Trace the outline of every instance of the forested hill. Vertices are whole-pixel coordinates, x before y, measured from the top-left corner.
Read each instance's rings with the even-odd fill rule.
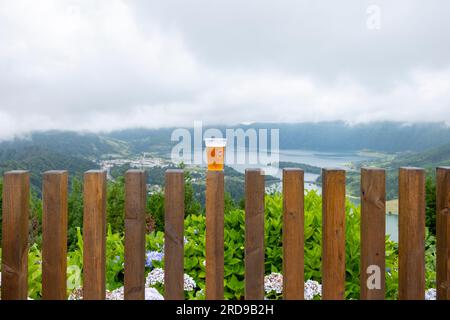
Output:
[[[376,122],[354,125],[348,125],[343,122],[320,122],[314,123],[281,124],[277,123],[257,123],[249,125],[223,126],[217,126],[224,134],[227,129],[279,129],[281,149],[304,149],[320,151],[361,150],[366,149],[374,151],[389,152],[424,151],[450,142],[450,128],[443,123],[424,123],[406,124],[394,122]],[[110,155],[121,155],[125,156],[147,152],[158,152],[166,154],[176,142],[171,141],[171,134],[174,128],[165,128],[161,129],[130,129],[101,134],[57,131],[37,132],[30,134],[26,137],[0,142],[0,150],[28,147],[35,146],[57,153],[91,159],[96,159]],[[204,132],[209,127],[203,127]]]
[[[349,125],[343,122],[338,121],[336,122],[326,122],[291,124],[253,124],[252,127],[257,128],[280,128],[280,147],[283,149],[295,149],[324,150],[358,150],[367,149],[377,151],[391,152],[414,151],[423,151],[450,141],[450,128],[444,123],[421,123],[407,124],[395,122],[373,122],[353,125]]]
[[[218,126],[225,133],[226,128],[237,129],[279,129],[281,149],[307,149],[321,151],[360,150],[365,149],[376,151],[398,153],[402,155],[380,164],[388,169],[406,165],[429,167],[440,165],[450,165],[450,128],[442,123],[426,123],[406,124],[391,122],[375,122],[350,126],[342,122],[319,122],[290,124],[260,123],[227,127]],[[39,177],[42,172],[52,169],[65,169],[74,174],[80,174],[86,170],[96,168],[95,160],[119,157],[128,158],[139,155],[143,152],[150,152],[166,156],[176,142],[171,141],[172,127],[162,129],[132,129],[100,134],[57,131],[37,132],[10,140],[0,142],[0,174],[7,170],[18,169],[31,169],[33,186],[39,186],[42,181]],[[203,127],[204,131],[209,127]]]
[[[371,161],[363,162],[358,165],[363,166],[369,166],[387,169],[387,199],[390,200],[398,198],[398,172],[400,167],[420,167],[426,169],[427,177],[434,177],[435,171],[436,168],[442,166],[450,166],[450,143],[445,144],[425,151],[417,152],[408,152],[402,153],[394,157],[386,157]],[[349,172],[347,175],[347,184],[349,193],[356,196],[360,193],[360,177],[358,172]]]
[[[405,166],[410,166],[423,167],[429,169],[433,169],[440,166],[450,166],[450,143],[448,143],[437,147],[435,147],[425,151],[414,153],[407,153],[397,157],[385,164],[387,166],[394,169]]]
[[[62,153],[55,152],[38,146],[21,146],[14,148],[4,148],[0,149],[0,175],[7,171],[14,170],[30,170],[30,182],[33,189],[39,193],[40,193],[42,181],[42,173],[49,170],[68,170],[70,177],[77,176],[81,176],[84,171],[98,168],[97,164],[85,158]]]
[[[280,149],[303,149],[321,151],[346,151],[367,149],[375,151],[388,152],[423,151],[440,145],[450,141],[450,128],[443,123],[420,123],[408,124],[396,122],[374,122],[352,125],[339,121],[333,122],[301,123],[290,124],[282,123],[256,123],[248,125],[239,125],[226,127],[222,125],[213,127],[222,131],[224,137],[226,129],[268,129],[279,129],[280,143]],[[108,137],[128,142],[132,151],[137,152],[148,151],[148,145],[160,149],[174,144],[170,140],[173,129],[132,129],[114,132],[107,135]],[[204,126],[203,131],[211,127]],[[194,129],[190,128],[191,135]]]
[[[48,131],[46,132],[38,132],[32,133],[25,137],[19,137],[12,140],[4,141],[0,143],[0,150],[14,150],[12,149],[22,150],[28,147],[37,147],[44,151],[44,150],[61,154],[81,157],[86,158],[96,159],[105,154],[126,154],[128,151],[128,143],[120,140],[98,134],[90,133],[81,133],[61,131]]]

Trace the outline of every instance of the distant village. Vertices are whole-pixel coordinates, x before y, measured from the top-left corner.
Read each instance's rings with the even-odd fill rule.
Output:
[[[133,169],[148,169],[156,167],[160,167],[163,168],[168,166],[171,164],[170,160],[152,156],[146,153],[144,153],[141,157],[131,158],[133,159],[125,158],[120,158],[104,160],[98,160],[97,162],[101,168],[107,172],[107,179],[112,180],[113,178],[110,173],[112,168],[127,165]],[[147,191],[149,195],[163,191],[162,190],[162,186],[158,184],[147,184]]]

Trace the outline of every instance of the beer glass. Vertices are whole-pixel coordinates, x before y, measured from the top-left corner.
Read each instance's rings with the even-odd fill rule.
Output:
[[[206,138],[205,141],[207,157],[208,171],[223,171],[224,167],[225,148],[227,139],[222,138]]]

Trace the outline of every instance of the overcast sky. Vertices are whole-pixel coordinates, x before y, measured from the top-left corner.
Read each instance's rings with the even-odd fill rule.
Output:
[[[58,129],[98,131],[135,127],[192,126],[194,120],[202,120],[206,123],[277,122],[344,120],[355,123],[376,120],[419,121],[450,121],[450,2],[443,0],[330,1],[196,0],[144,0],[140,1],[100,0],[38,0],[0,0],[0,139],[34,130]]]

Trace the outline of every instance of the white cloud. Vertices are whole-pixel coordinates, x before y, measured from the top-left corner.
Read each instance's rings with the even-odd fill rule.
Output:
[[[182,1],[64,0],[41,0],[38,5],[34,0],[0,1],[0,139],[34,130],[53,129],[103,131],[139,126],[153,127],[191,125],[195,119],[211,123],[228,123],[264,121],[316,121],[342,119],[351,122],[378,120],[419,121],[450,121],[450,44],[442,40],[450,30],[450,23],[442,10],[432,11],[445,5],[441,2],[401,1],[396,4],[381,0],[382,24],[380,31],[370,31],[365,27],[366,11],[369,2],[352,0],[339,5],[321,2],[299,1],[261,1],[244,3],[232,0],[213,6],[202,1],[194,1],[188,5]]]

